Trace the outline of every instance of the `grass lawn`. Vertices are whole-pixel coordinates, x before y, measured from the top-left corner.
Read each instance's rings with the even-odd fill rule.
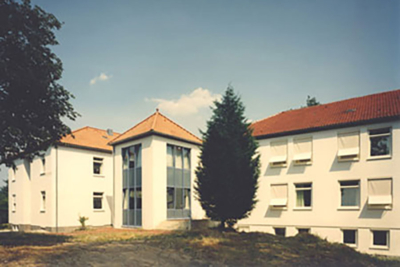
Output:
[[[0,233],[0,264],[12,266],[24,265],[29,266],[40,266],[57,265],[61,266],[78,265],[95,265],[97,260],[103,262],[109,260],[109,264],[120,265],[149,266],[153,265],[174,266],[290,266],[400,266],[400,261],[392,258],[376,257],[359,253],[343,244],[330,243],[315,236],[304,234],[286,238],[263,233],[251,233],[221,232],[214,230],[188,231],[153,231],[104,228],[95,230],[79,231],[67,234],[27,233],[4,232]]]

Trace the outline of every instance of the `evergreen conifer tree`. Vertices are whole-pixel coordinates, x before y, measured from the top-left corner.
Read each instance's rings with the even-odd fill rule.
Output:
[[[255,154],[258,146],[256,141],[252,134],[252,130],[244,115],[245,108],[241,101],[240,97],[236,95],[231,87],[228,87],[220,103],[215,101],[215,106],[212,117],[207,123],[207,131],[203,133],[203,143],[200,155],[200,163],[196,170],[197,179],[195,189],[198,195],[199,200],[208,217],[213,220],[221,222],[220,227],[224,229],[226,223],[230,228],[240,219],[248,217],[256,202],[255,194],[258,187],[259,167],[259,155]]]

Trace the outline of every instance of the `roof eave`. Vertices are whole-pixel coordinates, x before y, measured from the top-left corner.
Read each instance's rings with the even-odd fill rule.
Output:
[[[147,137],[148,136],[155,135],[183,142],[195,145],[201,145],[201,142],[197,142],[174,136],[163,133],[156,131],[152,130],[147,132],[134,136],[124,139],[112,142],[109,143],[109,145],[115,146],[120,144],[123,143],[136,140]]]
[[[93,151],[105,153],[112,154],[112,149],[109,150],[105,149],[97,148],[86,146],[79,145],[67,143],[59,142],[58,141],[55,145],[67,147],[81,149]]]
[[[358,126],[376,123],[380,123],[393,121],[400,120],[400,116],[396,114],[396,116],[385,117],[381,118],[374,118],[374,119],[358,121],[338,124],[329,125],[318,127],[289,131],[255,136],[256,139],[259,140],[285,136],[292,135],[308,133],[335,129],[341,128]]]

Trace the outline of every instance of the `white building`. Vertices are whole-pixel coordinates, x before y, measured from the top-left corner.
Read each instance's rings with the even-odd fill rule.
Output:
[[[111,225],[111,213],[113,194],[112,188],[113,168],[112,148],[106,144],[111,140],[119,135],[117,134],[89,127],[86,127],[75,131],[61,140],[57,146],[50,147],[45,153],[43,157],[37,157],[31,163],[27,160],[16,160],[16,170],[9,169],[9,222],[13,229],[18,230],[45,229],[51,231],[69,231],[77,228],[81,225],[78,220],[80,216],[88,217],[87,225],[98,226]]]
[[[238,227],[248,231],[260,231],[293,237],[299,232],[310,232],[334,242],[345,243],[363,252],[400,256],[400,90],[398,90],[321,105],[283,112],[252,124],[254,136],[258,139],[261,158],[261,172],[257,197],[259,201],[248,219],[239,222]]]
[[[288,236],[295,235],[299,232],[310,232],[334,242],[344,243],[364,252],[400,256],[400,128],[400,90],[396,90],[322,105],[283,112],[252,124],[254,136],[258,139],[261,158],[261,172],[257,197],[259,201],[248,219],[239,221],[237,228],[248,231],[259,231]],[[126,227],[137,227],[145,229],[165,229],[188,228],[191,219],[205,219],[205,214],[194,195],[195,169],[198,163],[199,148],[201,140],[161,114],[158,111],[121,135],[108,136],[106,131],[86,127],[63,139],[58,146],[49,148],[44,158],[35,159],[32,163],[18,161],[16,174],[10,169],[10,223],[14,228],[25,229],[44,228],[54,231],[65,231],[79,227],[78,216],[90,217],[86,224],[93,226],[112,225],[117,228]]]

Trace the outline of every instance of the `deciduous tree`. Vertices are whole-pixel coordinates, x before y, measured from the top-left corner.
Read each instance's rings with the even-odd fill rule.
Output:
[[[32,158],[41,151],[46,149],[52,144],[70,132],[69,127],[63,123],[62,118],[75,119],[78,115],[69,101],[74,96],[58,83],[62,74],[62,62],[52,51],[49,47],[58,44],[53,30],[60,30],[61,24],[54,15],[46,12],[37,6],[32,7],[29,0],[20,1],[8,0],[0,0],[0,145],[0,164],[4,163],[8,166],[12,166],[14,158]]]

